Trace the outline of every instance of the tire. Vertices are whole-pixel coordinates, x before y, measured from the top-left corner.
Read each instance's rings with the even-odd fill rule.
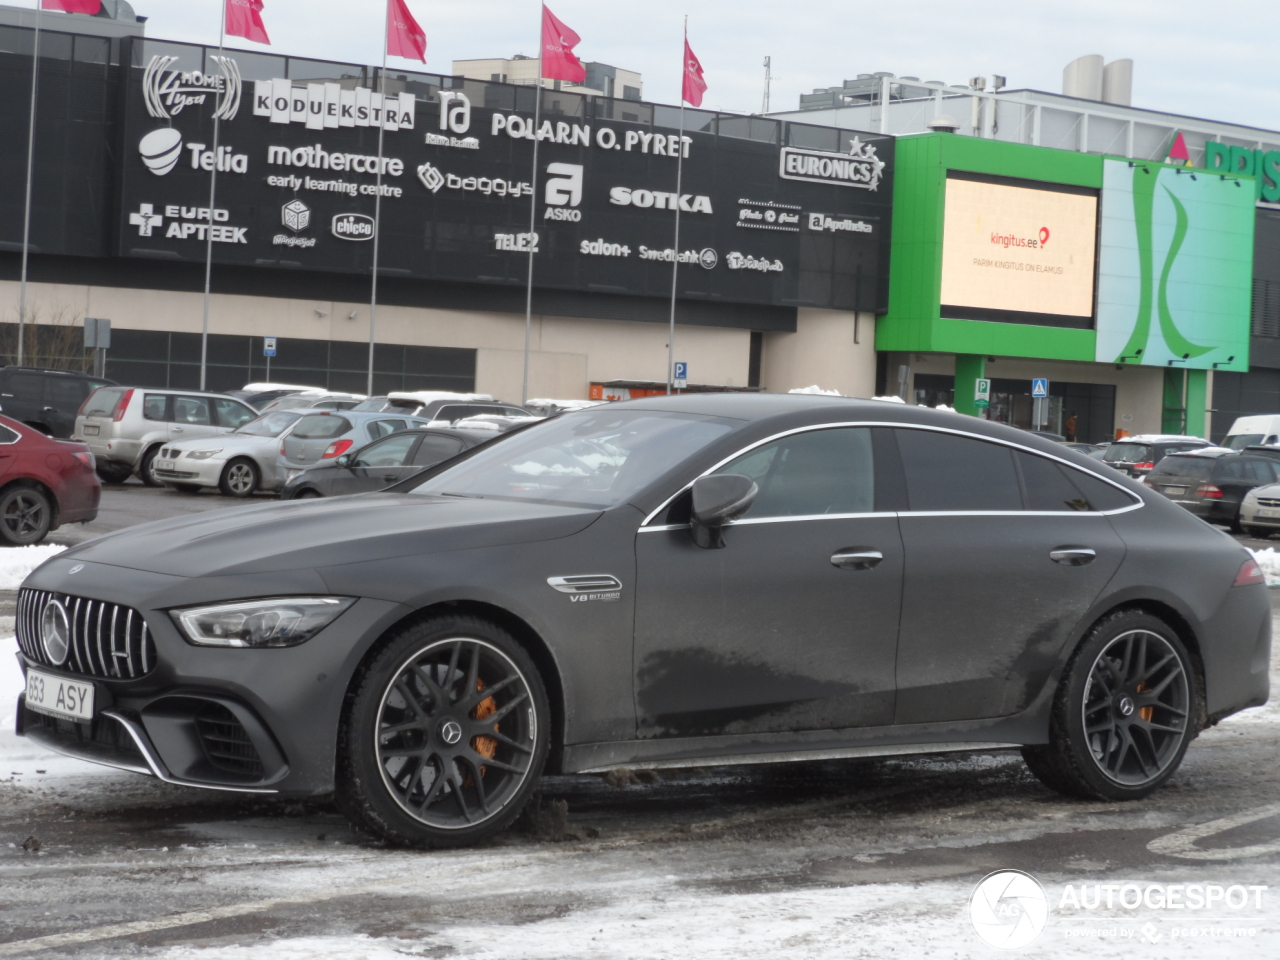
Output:
[[[146,485],[153,487],[160,487],[164,485],[162,480],[154,476],[152,468],[155,459],[161,449],[161,445],[155,445],[145,452],[139,464],[138,471],[139,479]]]
[[[174,489],[181,493],[189,495],[197,495],[204,489],[200,485],[192,484],[173,484]]]
[[[132,473],[132,468],[126,465],[107,463],[99,461],[95,468],[101,482],[111,484],[120,484],[126,482]]]
[[[1033,773],[1046,785],[1066,795],[1095,800],[1136,800],[1151,794],[1174,774],[1190,741],[1197,735],[1200,712],[1194,667],[1184,644],[1165,622],[1143,611],[1129,609],[1100,620],[1073,654],[1054,698],[1047,745],[1026,746],[1021,753]]]
[[[260,472],[256,464],[251,460],[242,457],[233,460],[225,467],[219,479],[219,488],[223,495],[238,498],[245,498],[253,495],[258,489],[260,482]]]
[[[300,491],[290,499],[312,499],[321,498],[323,495],[314,489],[309,488]]]
[[[509,633],[489,621],[465,615],[435,617],[398,630],[353,680],[353,692],[339,731],[336,799],[350,820],[394,844],[425,848],[461,847],[483,841],[509,826],[525,805],[539,780],[549,747],[549,707],[543,683],[531,659]]]
[[[0,540],[12,546],[25,546],[39,543],[44,540],[51,528],[53,510],[49,498],[35,487],[16,486],[8,489],[0,498]]]
[[[1251,538],[1263,540],[1269,539],[1274,531],[1271,528],[1243,525],[1242,528],[1244,534]]]

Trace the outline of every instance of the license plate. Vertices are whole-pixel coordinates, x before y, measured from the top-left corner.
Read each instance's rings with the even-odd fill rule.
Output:
[[[100,432],[100,427],[96,425],[90,425],[86,424],[83,428],[83,434],[91,436],[97,436]]]
[[[37,712],[71,720],[90,721],[94,714],[95,689],[91,682],[73,680],[31,669],[27,672],[26,705]]]
[[[1280,509],[1263,508],[1259,508],[1256,514],[1258,517],[1273,518],[1280,517]]]
[[[155,470],[173,471],[175,468],[175,463],[171,460],[161,460],[157,459],[155,462]]]
[[[1184,495],[1187,491],[1187,487],[1179,486],[1167,486],[1163,488],[1163,492],[1168,495]]]

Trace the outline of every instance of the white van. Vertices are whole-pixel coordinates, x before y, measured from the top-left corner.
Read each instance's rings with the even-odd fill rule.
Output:
[[[1280,443],[1280,415],[1258,415],[1237,418],[1221,445],[1236,450],[1242,450],[1251,445],[1268,445]]]

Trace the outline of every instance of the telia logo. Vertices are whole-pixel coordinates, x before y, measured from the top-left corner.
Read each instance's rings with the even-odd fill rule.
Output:
[[[363,214],[349,213],[335,216],[332,221],[332,234],[339,238],[352,241],[365,241],[373,239],[374,233],[374,218]]]

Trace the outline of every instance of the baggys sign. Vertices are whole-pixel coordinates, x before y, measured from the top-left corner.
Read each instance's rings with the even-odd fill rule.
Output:
[[[847,223],[888,223],[891,190],[869,188],[886,182],[893,140],[864,135],[857,155],[841,152],[839,159],[869,173],[782,161],[798,149],[747,136],[752,120],[722,116],[712,128],[681,131],[651,122],[661,111],[647,104],[588,102],[564,91],[545,91],[542,115],[534,119],[532,89],[467,81],[465,90],[421,80],[389,76],[384,93],[350,77],[362,73],[335,63],[330,80],[258,79],[242,82],[232,53],[207,74],[183,73],[170,58],[179,51],[167,43],[162,57],[128,69],[117,247],[119,255],[199,261],[200,209],[209,207],[210,179],[216,174],[216,206],[225,220],[213,222],[214,258],[220,263],[369,276],[376,216],[380,268],[401,277],[491,285],[524,283],[531,251],[538,287],[668,298],[674,261],[681,296],[720,302],[876,310],[885,236],[838,228]],[[674,255],[674,220],[680,214],[679,256]],[[808,228],[817,213],[830,228]]]

